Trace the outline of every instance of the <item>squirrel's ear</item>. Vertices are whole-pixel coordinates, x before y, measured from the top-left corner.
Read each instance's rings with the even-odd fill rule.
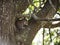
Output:
[[[23,20],[24,18],[25,17],[20,17],[19,20]]]

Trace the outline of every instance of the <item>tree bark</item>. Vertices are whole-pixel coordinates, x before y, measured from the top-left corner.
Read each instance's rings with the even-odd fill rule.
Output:
[[[13,0],[0,0],[0,25],[1,23],[0,28],[1,28],[0,31],[0,45],[16,45],[15,42],[16,44],[15,40],[14,29],[15,31],[14,26],[15,20],[14,9]]]

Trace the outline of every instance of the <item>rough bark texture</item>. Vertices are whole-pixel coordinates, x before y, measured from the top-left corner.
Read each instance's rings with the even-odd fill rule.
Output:
[[[15,1],[17,0],[14,1],[14,0],[0,0],[0,45],[31,45],[32,41],[36,33],[37,33],[37,32],[40,28],[41,27],[41,24],[45,25],[45,22],[41,22],[41,21],[36,21],[32,19],[29,21],[29,24],[28,27],[22,31],[22,33],[19,32],[20,33],[16,32],[17,31],[15,26],[15,19],[16,19],[16,15],[20,15],[20,13],[17,13],[19,9],[15,8],[15,3],[16,3]],[[44,18],[44,17],[47,18],[47,17],[51,17],[49,15],[52,15],[55,14],[56,10],[53,10],[53,8],[51,7],[51,5],[49,4],[49,2],[46,3],[42,10],[37,13],[37,16],[39,16],[40,18]],[[57,0],[52,0],[54,3],[53,4],[55,5],[55,8],[57,9]],[[22,7],[20,9],[22,9]],[[19,2],[20,0],[18,1]],[[24,9],[25,10],[26,8]],[[18,4],[17,4],[18,5]],[[48,16],[47,15],[48,15]],[[47,16],[47,17],[46,16]]]
[[[0,14],[1,20],[0,18],[1,22],[0,25],[1,23],[0,28],[1,28],[0,33],[1,33],[0,38],[0,45],[15,45],[15,41],[14,32],[15,29],[14,28],[15,17],[14,16],[14,9],[13,0],[0,0],[0,5],[1,3],[0,8],[0,12],[1,10]]]
[[[15,34],[15,29],[16,31],[15,25],[15,21],[16,17],[15,13],[17,13],[15,11],[20,11],[21,13],[25,11],[25,10],[28,6],[29,4],[28,5],[28,0],[23,0],[25,1],[21,0],[17,0],[19,1],[15,0],[0,0],[0,45],[17,45],[16,41],[17,43],[17,41],[15,37],[16,37]],[[15,8],[16,4],[15,4],[16,2],[14,1],[16,1],[18,2],[16,3],[21,2],[21,4],[17,4],[17,5],[21,7],[19,8]],[[23,8],[22,6],[23,4]],[[22,11],[23,9],[24,11]],[[20,45],[19,43],[18,45]],[[16,9],[17,9],[18,10],[16,10]]]

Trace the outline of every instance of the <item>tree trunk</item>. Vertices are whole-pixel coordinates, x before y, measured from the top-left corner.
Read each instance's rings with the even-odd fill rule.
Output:
[[[15,20],[14,9],[13,0],[0,0],[0,45],[16,45],[15,42],[16,44],[15,39],[14,30],[15,30],[14,26]]]

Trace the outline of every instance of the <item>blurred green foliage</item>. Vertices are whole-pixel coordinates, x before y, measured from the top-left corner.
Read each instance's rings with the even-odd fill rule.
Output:
[[[29,6],[23,14],[28,14],[32,13],[33,9],[34,11],[34,6],[38,8],[40,4],[39,0],[33,0],[32,4],[30,5]]]
[[[59,30],[60,28],[56,28],[56,29],[50,29],[50,33],[49,33],[49,29],[48,30],[46,29],[42,31],[46,31],[44,32],[44,45],[60,45],[60,33],[57,32],[60,32],[60,30]],[[38,36],[37,37],[38,39],[35,40],[36,42],[35,43],[33,42],[32,45],[43,45],[43,38],[42,38],[42,41],[38,41],[41,40],[41,39],[38,38]],[[43,33],[41,32],[41,34],[40,35],[39,34],[36,34],[40,36],[42,34],[43,37]],[[37,42],[36,40],[38,40]],[[52,39],[52,41],[51,40]],[[40,32],[39,33],[40,33]],[[50,36],[51,36],[51,37]],[[40,37],[41,38],[41,37]]]

